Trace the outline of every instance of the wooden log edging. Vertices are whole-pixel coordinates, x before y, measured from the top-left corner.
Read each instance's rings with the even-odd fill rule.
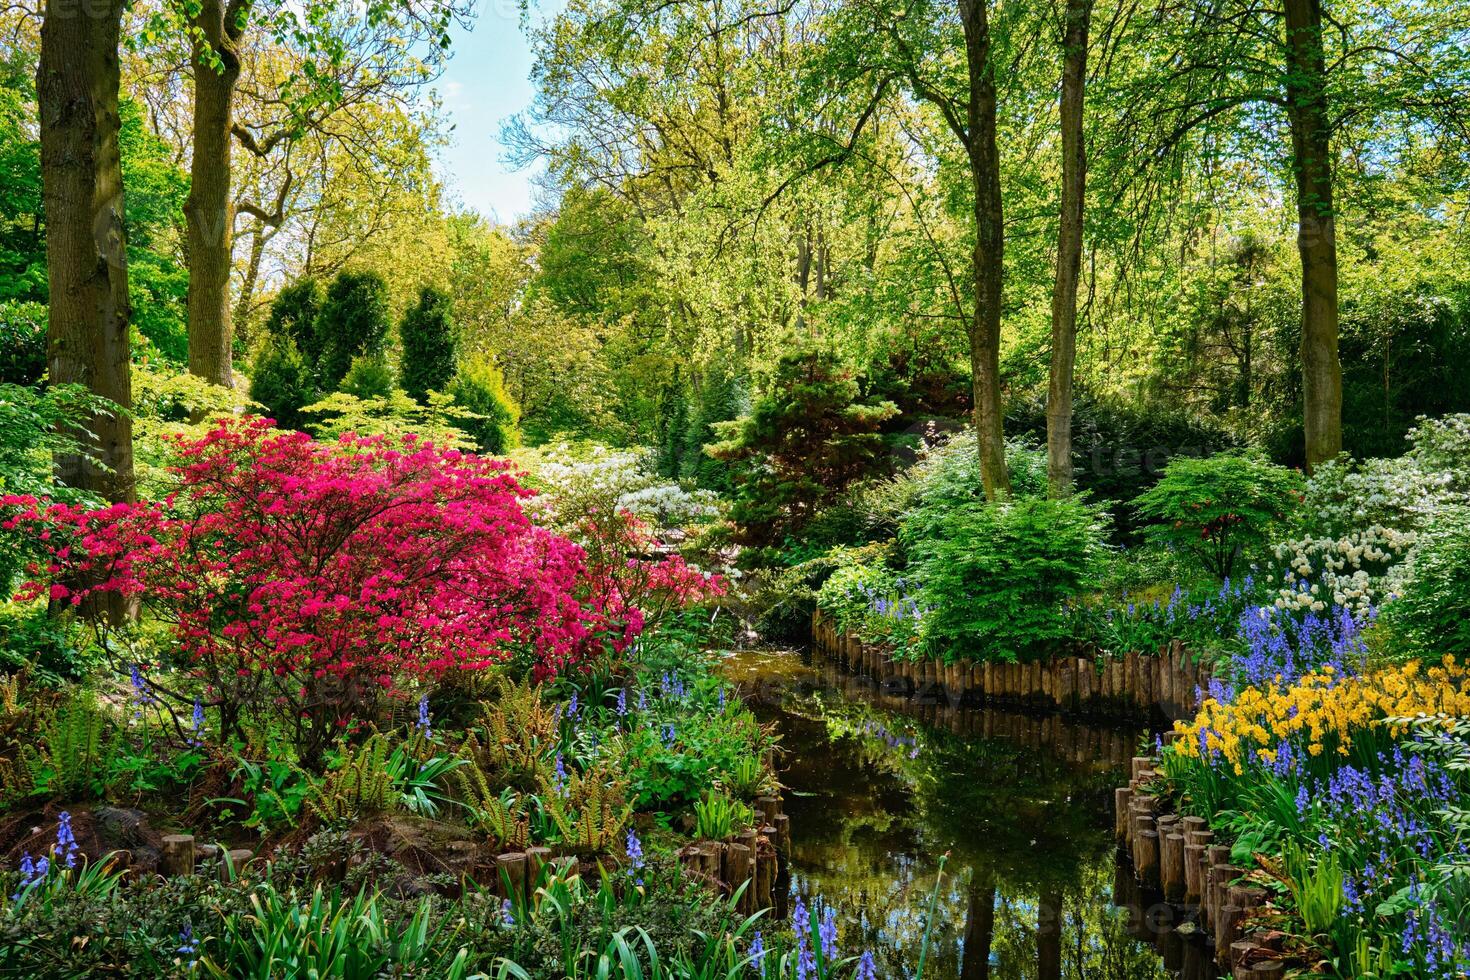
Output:
[[[1199,704],[1199,690],[1208,684],[1210,671],[1176,639],[1155,653],[1130,652],[1123,656],[1102,660],[1073,656],[1058,657],[1043,663],[943,663],[929,660],[893,659],[891,647],[870,643],[853,634],[840,632],[832,618],[816,610],[811,623],[813,651],[847,670],[873,678],[885,693],[905,692],[919,696],[939,696],[953,703],[1012,703],[1045,710],[1108,715],[1157,713],[1171,720],[1193,716]]]
[[[775,906],[779,884],[789,862],[791,844],[789,816],[783,812],[780,796],[766,795],[756,799],[753,826],[722,841],[707,840],[690,843],[676,853],[686,874],[701,882],[715,895],[728,898],[745,885],[738,907],[740,913],[746,915]]]
[[[1159,761],[1157,757],[1133,757],[1129,785],[1115,790],[1115,827],[1120,853],[1132,857],[1132,876],[1144,890],[1162,897],[1164,909],[1180,909],[1182,916],[1164,915],[1171,924],[1176,918],[1193,916],[1203,951],[1213,960],[1214,970],[1232,978],[1279,977],[1292,963],[1283,958],[1278,932],[1254,928],[1253,916],[1268,903],[1268,892],[1246,880],[1246,870],[1230,863],[1232,849],[1216,842],[1204,818],[1171,814],[1169,802],[1151,790]],[[1172,924],[1157,935],[1140,936],[1165,946],[1179,939],[1163,936],[1163,932],[1173,933]],[[1139,915],[1140,919],[1157,918],[1152,915]]]

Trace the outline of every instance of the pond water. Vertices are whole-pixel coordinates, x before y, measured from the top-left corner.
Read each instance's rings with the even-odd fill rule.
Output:
[[[843,955],[873,950],[883,978],[914,978],[931,902],[934,906],[924,980],[970,980],[974,978],[1163,978],[1178,975],[1164,967],[1164,959],[1140,910],[1130,868],[1116,868],[1112,831],[1112,790],[1125,781],[1128,761],[1149,734],[1141,727],[1110,727],[883,695],[852,675],[794,652],[747,651],[730,655],[725,666],[763,720],[777,725],[783,739],[782,777],[793,839],[789,894],[810,907],[835,910]]]

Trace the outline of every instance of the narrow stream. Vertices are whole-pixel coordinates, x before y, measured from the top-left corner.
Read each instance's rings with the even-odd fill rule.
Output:
[[[843,956],[872,949],[882,978],[915,977],[931,900],[936,902],[923,980],[971,980],[975,978],[1071,978],[1133,980],[1170,977],[1156,947],[1135,937],[1149,935],[1136,914],[1115,906],[1115,851],[1112,839],[1112,789],[1124,781],[1128,761],[1147,733],[1141,728],[1092,727],[1051,718],[884,696],[853,676],[794,652],[750,651],[731,654],[725,668],[762,718],[781,732],[786,806],[792,829],[791,900],[836,913]],[[1128,891],[1132,873],[1124,868],[1116,887]]]

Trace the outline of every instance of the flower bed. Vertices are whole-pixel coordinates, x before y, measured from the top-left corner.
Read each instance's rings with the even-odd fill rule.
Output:
[[[1470,666],[1448,657],[1436,664],[1411,663],[1352,673],[1330,663],[1292,680],[1280,674],[1207,700],[1194,720],[1176,724],[1177,739],[1162,749],[1153,788],[1185,814],[1206,818],[1219,839],[1231,840],[1230,863],[1269,894],[1269,901],[1247,919],[1290,935],[1289,950],[1307,963],[1342,977],[1461,977],[1470,966],[1470,821],[1465,816],[1470,784]]]

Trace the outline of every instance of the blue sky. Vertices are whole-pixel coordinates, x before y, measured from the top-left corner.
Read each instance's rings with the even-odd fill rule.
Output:
[[[503,161],[504,149],[499,140],[502,121],[528,107],[533,94],[528,78],[532,55],[522,28],[517,0],[483,0],[477,6],[477,20],[469,32],[456,29],[450,61],[437,86],[453,128],[452,145],[441,153],[440,170],[452,197],[484,215],[508,223],[531,210],[534,193],[531,181],[537,168],[516,171]],[[562,10],[566,0],[541,0],[533,4],[532,18],[539,21]]]

